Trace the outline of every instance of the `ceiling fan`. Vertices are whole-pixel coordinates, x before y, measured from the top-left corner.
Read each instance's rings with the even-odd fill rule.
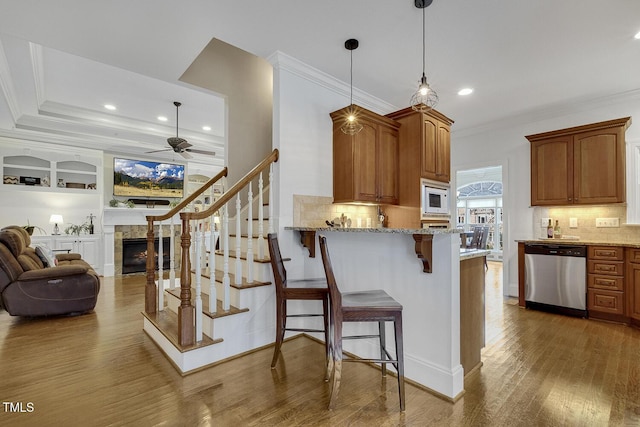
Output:
[[[150,151],[146,153],[151,153],[172,150],[187,159],[190,159],[194,157],[189,153],[201,154],[206,155],[215,156],[215,152],[203,150],[188,148],[193,146],[188,141],[178,136],[178,110],[182,103],[175,101],[173,103],[176,108],[176,136],[168,138],[167,141],[171,148],[168,148],[160,150]]]

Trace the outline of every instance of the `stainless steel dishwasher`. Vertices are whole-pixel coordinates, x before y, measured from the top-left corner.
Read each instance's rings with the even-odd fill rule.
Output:
[[[525,244],[525,303],[527,308],[537,309],[582,317],[587,317],[586,302],[586,245],[533,244]]]

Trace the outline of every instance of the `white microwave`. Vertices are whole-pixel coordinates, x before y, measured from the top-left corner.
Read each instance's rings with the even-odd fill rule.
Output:
[[[424,179],[421,179],[421,215],[423,219],[433,215],[450,215],[449,198],[449,188],[446,184],[438,183]]]

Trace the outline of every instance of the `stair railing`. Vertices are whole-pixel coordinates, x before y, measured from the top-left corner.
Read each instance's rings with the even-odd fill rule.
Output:
[[[209,219],[211,224],[215,224],[214,215],[221,214],[220,234],[218,238],[223,257],[222,274],[222,310],[230,310],[229,237],[229,203],[235,201],[236,212],[234,217],[236,234],[235,257],[236,261],[235,284],[242,284],[242,266],[240,241],[242,228],[241,192],[246,188],[248,192],[247,218],[248,222],[249,242],[247,246],[247,281],[253,281],[253,271],[254,249],[257,245],[259,257],[264,259],[265,245],[262,227],[263,213],[262,214],[263,172],[269,169],[269,183],[273,181],[273,163],[277,162],[279,153],[277,148],[235,184],[227,190],[205,210],[198,212],[180,212],[181,232],[180,304],[178,308],[178,341],[181,346],[190,346],[203,339],[202,323],[203,315],[202,310],[201,285],[204,255],[203,220]],[[215,240],[212,226],[209,250],[209,311],[214,314],[217,309],[217,293],[215,263]],[[252,241],[253,199],[253,181],[257,179],[258,183],[259,204],[258,209],[260,222],[258,238],[255,247]],[[153,266],[147,257],[147,287],[153,287],[145,292],[155,299],[158,298],[151,292],[156,289],[153,279],[149,280],[149,271]],[[195,304],[191,302],[192,296],[191,281],[192,263],[195,268]],[[269,231],[273,231],[273,203],[269,204]],[[146,217],[154,219],[166,219],[171,217],[169,213],[163,216]],[[149,231],[148,233],[148,254],[153,254],[153,243],[149,244]],[[153,240],[153,226],[150,220],[151,237]],[[181,205],[186,206],[189,202],[185,200]],[[273,201],[271,190],[268,198]]]
[[[170,258],[170,288],[175,289],[175,243],[174,239],[175,233],[175,226],[174,221],[178,213],[186,209],[199,196],[223,178],[227,176],[228,170],[225,166],[217,175],[213,177],[190,195],[185,198],[178,204],[168,212],[162,215],[154,215],[146,216],[147,224],[147,248],[146,271],[145,300],[145,312],[151,314],[164,309],[164,281],[163,260],[165,248],[163,246],[163,221],[169,220],[170,238],[169,250]],[[159,246],[158,251],[158,278],[156,286],[155,258],[155,227],[157,223],[158,229]]]

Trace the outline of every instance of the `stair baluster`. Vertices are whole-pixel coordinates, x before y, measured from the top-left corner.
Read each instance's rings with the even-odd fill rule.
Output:
[[[164,307],[164,287],[163,260],[163,225],[161,220],[158,224],[158,255],[158,281],[157,279],[158,287],[158,311],[163,311]]]
[[[235,241],[236,243],[235,250],[236,254],[235,265],[235,278],[234,283],[238,285],[242,284],[242,264],[240,256],[241,256],[241,200],[239,192],[236,196],[236,213],[235,217],[236,221],[236,237]]]
[[[201,265],[203,232],[200,226],[202,226],[202,221],[196,221],[195,246],[196,251],[195,258],[195,314],[195,326],[196,342],[202,341],[203,335],[203,319],[202,312],[203,314],[201,291],[202,274]]]
[[[224,242],[223,257],[224,261],[223,266],[223,310],[229,310],[230,306],[230,288],[229,265],[229,228],[228,207],[228,203],[224,203],[223,212],[222,233],[224,237],[223,242]]]
[[[170,256],[170,276],[169,280],[170,282],[169,286],[171,290],[175,289],[176,282],[175,259],[175,242],[174,215],[170,219],[170,246],[169,250]]]
[[[217,232],[215,224],[215,218],[214,216],[213,228],[211,229],[210,238],[208,259],[209,273],[209,313],[217,313],[217,294],[215,273],[216,271],[215,254],[216,238]]]
[[[259,199],[258,204],[258,239],[257,243],[258,247],[258,259],[262,260],[265,259],[265,248],[264,229],[263,222],[264,218],[263,207],[263,182],[262,171],[259,175],[258,186],[258,195]]]
[[[268,233],[274,233],[274,225],[273,221],[274,221],[273,209],[274,203],[273,197],[273,193],[272,189],[275,187],[272,185],[273,181],[273,163],[271,163],[269,169],[269,205],[268,210],[269,208],[268,229]]]
[[[253,183],[249,182],[248,197],[248,207],[247,214],[248,218],[247,231],[248,238],[247,245],[247,275],[246,279],[247,283],[253,283],[254,260],[253,247],[253,199],[252,184]]]

